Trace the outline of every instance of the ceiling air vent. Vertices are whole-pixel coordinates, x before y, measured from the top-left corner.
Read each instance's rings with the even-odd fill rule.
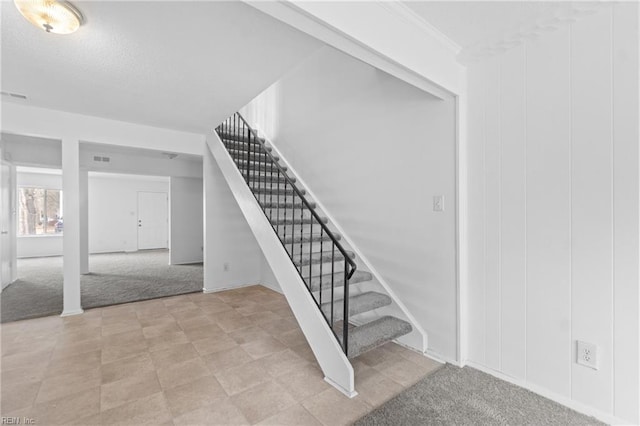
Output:
[[[110,162],[110,157],[100,156],[94,156],[93,159],[96,162]]]

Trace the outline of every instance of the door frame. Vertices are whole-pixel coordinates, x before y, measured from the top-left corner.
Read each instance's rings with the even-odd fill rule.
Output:
[[[16,215],[17,211],[16,194],[17,182],[16,167],[12,163],[5,161],[0,152],[0,166],[9,168],[9,206],[2,206],[3,209],[9,209],[8,216],[8,222],[7,229],[5,230],[0,229],[0,231],[8,233],[9,247],[9,262],[8,281],[0,283],[0,292],[7,286],[17,280],[17,228]],[[2,273],[0,270],[0,280],[2,277]],[[2,224],[1,217],[0,219],[0,228]],[[1,211],[0,215],[4,213]]]

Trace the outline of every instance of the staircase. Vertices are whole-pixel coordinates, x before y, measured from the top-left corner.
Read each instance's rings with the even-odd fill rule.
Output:
[[[339,235],[330,229],[328,219],[319,215],[316,204],[306,199],[306,191],[300,186],[268,145],[247,123],[239,113],[235,113],[215,129],[217,133],[272,227],[325,321],[347,357],[352,358],[383,344],[412,332],[412,325],[408,322],[391,315],[383,315],[362,324],[352,318],[390,305],[394,302],[389,295],[382,292],[363,289],[358,286],[372,280],[372,274],[358,269],[354,253],[344,248]]]

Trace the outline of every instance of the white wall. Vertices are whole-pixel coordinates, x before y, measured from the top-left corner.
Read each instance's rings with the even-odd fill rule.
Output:
[[[263,254],[260,266],[260,283],[264,286],[269,288],[275,291],[282,293],[282,290],[271,268]]]
[[[99,253],[137,250],[137,193],[141,191],[160,192],[169,193],[169,178],[118,174],[96,173],[91,172],[89,176],[89,249],[90,253]],[[62,256],[62,235],[45,236],[17,237],[17,257]],[[49,188],[60,189],[62,176],[57,174],[31,173],[19,172],[17,176],[18,186],[36,186]]]
[[[638,194],[638,4],[625,3],[606,8],[575,23],[469,68],[469,153],[468,157],[469,213],[469,360],[474,364],[503,374],[525,385],[586,410],[638,423],[639,385]],[[600,369],[596,371],[576,364],[576,339],[594,343],[599,347]]]
[[[208,149],[203,158],[203,174],[204,190],[206,195],[204,214],[205,219],[204,284],[205,291],[213,291],[261,283],[261,264],[263,260],[263,255],[231,191],[210,151]]]
[[[331,214],[397,294],[428,334],[430,351],[446,359],[456,359],[455,147],[455,104],[453,99],[438,100],[403,82],[329,47],[322,49],[257,98],[243,110],[250,124],[257,124],[276,145]],[[438,213],[432,210],[433,195],[445,195],[446,212]]]
[[[135,251],[139,248],[137,244],[138,222],[138,192],[157,192],[169,194],[170,188],[169,179],[165,177],[153,177],[129,175],[90,173],[89,178],[89,252],[96,253],[126,251]]]
[[[203,262],[203,183],[202,179],[170,177],[170,217],[171,223],[170,264],[178,264]]]

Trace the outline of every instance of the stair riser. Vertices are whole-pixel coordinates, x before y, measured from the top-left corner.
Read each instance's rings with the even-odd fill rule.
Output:
[[[271,221],[280,220],[285,220],[284,208],[279,210],[275,208],[272,209],[266,208],[265,213]],[[307,209],[302,211],[303,213],[303,219],[307,220],[311,218],[311,212]],[[287,209],[286,217],[287,221],[291,219],[292,213],[291,209]],[[300,211],[298,208],[295,212],[296,219],[300,219]],[[300,224],[296,224],[295,228],[298,233],[300,229]],[[287,234],[289,234],[289,230],[292,225],[287,225]],[[315,231],[318,225],[314,225],[314,229]],[[280,227],[282,230],[284,225],[280,225]],[[307,224],[302,226],[308,226]]]
[[[231,145],[226,147],[228,152],[231,157],[235,158],[239,158],[246,159],[248,154],[250,160],[257,160],[262,161],[266,160],[271,161],[271,157],[278,159],[280,158],[277,155],[273,154],[273,151],[266,149],[260,149],[252,150],[248,153],[246,149],[239,149]],[[268,155],[265,151],[269,152],[272,155]]]
[[[349,318],[354,316],[390,305],[392,302],[391,298],[384,294],[373,292],[358,293],[352,292],[349,301]],[[334,296],[333,310],[334,320],[341,321],[344,316],[344,302],[343,298],[338,298]],[[331,313],[332,304],[328,302],[321,307],[327,316]]]
[[[288,253],[292,253],[293,256],[299,257],[301,251],[303,255],[307,255],[310,253],[320,252],[321,246],[319,242],[315,242],[312,244],[306,243],[302,245],[302,249],[299,243],[294,245],[292,250],[290,243],[285,246]],[[325,253],[330,252],[331,248],[331,243],[323,242],[322,247]],[[337,254],[338,252],[337,246],[335,250]]]
[[[267,182],[257,181],[250,181],[249,186],[253,192],[260,193],[262,199],[263,194],[271,195],[271,193],[274,197],[278,194],[282,195],[285,194],[285,190],[290,203],[292,195],[296,191],[292,191],[292,185],[288,184],[286,186],[283,184],[278,185]],[[298,187],[295,187],[299,189],[302,194],[306,196],[306,191]],[[299,196],[295,195],[299,202]]]
[[[300,200],[300,196],[295,192],[290,189],[286,190],[282,189],[278,192],[278,191],[267,188],[252,188],[252,192],[256,195],[260,195],[260,200],[278,201],[278,200],[282,202],[291,201],[292,197],[296,197],[297,200]],[[301,195],[306,195],[306,191],[300,190]]]
[[[275,165],[271,166],[264,163],[258,163],[250,162],[249,167],[249,174],[253,174],[257,171],[273,173],[274,179],[277,175],[277,168]],[[244,173],[246,173],[247,167],[245,161],[236,161],[236,166]],[[285,171],[288,169],[282,165],[282,170]]]
[[[261,196],[259,200],[263,209],[273,210],[270,212],[271,218],[278,217],[284,218],[285,213],[284,212],[286,209],[288,218],[295,216],[296,218],[300,218],[302,210],[302,218],[308,218],[311,214],[306,204],[301,204],[297,203],[292,205],[290,201],[285,203],[284,199],[277,204],[268,200],[264,200]],[[316,208],[315,203],[311,202],[309,204],[312,210]]]
[[[322,263],[322,271],[319,264],[315,264],[311,265],[311,273],[309,270],[309,265],[304,265],[301,267],[297,267],[304,279],[308,280],[309,276],[314,277],[318,277],[316,276],[331,274],[331,263]],[[335,273],[344,272],[344,262],[335,262],[333,272]]]
[[[249,155],[245,152],[230,152],[231,156],[234,160],[247,160],[247,156],[249,157],[249,161],[257,161],[263,163],[272,163],[271,157],[264,154],[257,153],[252,151]],[[279,157],[274,156],[275,161],[279,161]]]
[[[254,196],[260,201],[260,203],[268,208],[275,209],[279,206],[282,211],[284,205],[289,205],[287,213],[287,217],[291,218],[290,214],[292,213],[291,203],[293,202],[296,210],[296,214],[299,219],[300,215],[300,210],[301,198],[296,194],[292,194],[279,196],[275,194],[264,192],[252,191]],[[305,206],[304,210],[308,210]],[[312,202],[309,203],[313,206]],[[283,216],[284,212],[282,212]]]
[[[272,182],[274,183],[279,182],[284,186],[286,181],[286,186],[289,187],[291,182],[296,182],[296,178],[289,176],[290,182],[281,174],[279,175],[275,173],[273,175],[269,173],[266,174],[262,173],[254,173],[254,171],[249,171],[249,182],[264,185],[268,182]],[[244,180],[246,181],[246,174],[245,170],[240,170]]]
[[[243,133],[241,130],[238,134],[234,134],[222,132],[220,135],[224,143],[230,143],[236,145],[236,144],[241,145],[246,145],[249,140],[251,144],[263,143],[265,142],[265,138],[260,138],[256,139],[252,134],[249,138],[246,133],[246,129]]]
[[[306,234],[310,233],[310,232],[313,227],[313,234],[319,234],[320,227],[317,223],[312,226],[308,224],[300,225],[301,224],[293,225],[282,225],[276,226],[278,234],[282,236],[286,235],[289,236],[293,234],[295,235],[300,233],[301,227],[303,233]],[[323,234],[326,235],[326,232]]]
[[[293,237],[281,235],[281,239],[285,245],[292,245],[290,244],[296,245],[305,244],[310,245],[317,244],[318,248],[320,245],[320,235],[311,237],[305,236],[301,238],[299,235],[293,234]],[[332,241],[327,237],[323,237],[322,242],[325,243]]]
[[[298,230],[300,225],[304,226],[308,226],[310,224],[309,220],[305,219],[302,223],[298,220],[297,220],[292,223],[291,222],[291,218],[286,218],[287,222],[282,221],[284,219],[277,219],[281,221],[280,222],[276,223],[273,223],[274,226],[277,225],[281,227],[285,226],[290,227],[294,225]],[[327,224],[328,220],[325,218],[321,218],[322,222],[322,223]],[[314,219],[313,220],[314,227],[318,226],[318,222]]]

